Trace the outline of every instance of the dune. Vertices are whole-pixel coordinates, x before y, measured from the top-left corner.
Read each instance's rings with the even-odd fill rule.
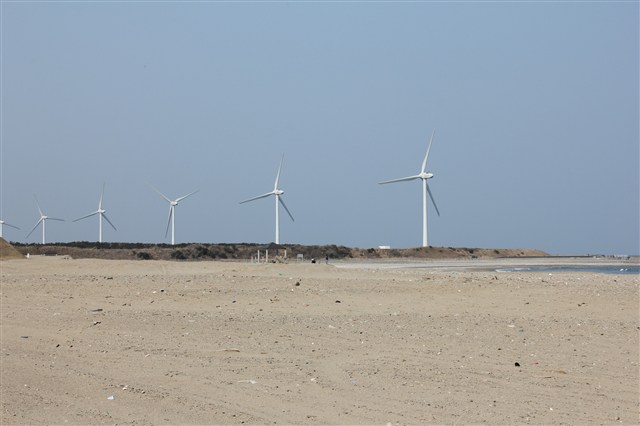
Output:
[[[9,259],[16,259],[25,257],[21,253],[5,240],[2,238],[0,238],[0,260]]]

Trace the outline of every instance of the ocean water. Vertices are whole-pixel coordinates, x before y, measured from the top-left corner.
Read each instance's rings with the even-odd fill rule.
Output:
[[[551,273],[578,272],[582,272],[624,275],[640,275],[640,265],[568,265],[566,266],[538,266],[514,268],[504,268],[496,269],[496,272],[547,272]]]

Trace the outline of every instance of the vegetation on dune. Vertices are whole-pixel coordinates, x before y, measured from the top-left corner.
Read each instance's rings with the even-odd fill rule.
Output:
[[[89,258],[112,259],[197,261],[216,260],[247,260],[257,255],[259,249],[263,255],[268,244],[244,243],[221,243],[217,244],[193,243],[171,245],[165,244],[121,243],[102,243],[81,241],[68,243],[36,244],[12,243],[16,250],[23,255],[29,253],[33,255],[66,255],[76,258]],[[305,245],[292,244],[285,245],[288,259],[294,259],[301,253],[306,261],[314,258],[320,260],[327,256],[331,259],[375,259],[416,258],[421,259],[508,257],[546,256],[547,254],[539,250],[519,249],[495,249],[436,247],[423,247],[403,249],[357,248],[333,245]],[[284,249],[277,250],[271,249],[268,256],[273,259],[284,256]]]

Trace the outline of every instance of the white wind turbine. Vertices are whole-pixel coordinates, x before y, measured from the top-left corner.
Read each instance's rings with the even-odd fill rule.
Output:
[[[99,215],[99,242],[102,243],[102,219],[104,218],[114,230],[118,231],[105,214],[107,212],[102,207],[103,196],[104,194],[105,185],[103,182],[103,187],[99,202],[98,210],[94,212],[74,220],[72,221],[75,222],[95,215]]]
[[[423,210],[423,247],[428,247],[427,228],[427,192],[431,199],[439,217],[440,214],[430,189],[427,183],[427,180],[433,178],[433,173],[426,171],[427,163],[431,146],[435,132],[434,128],[431,137],[427,151],[422,164],[421,172],[417,175],[387,181],[379,182],[379,184],[385,184],[420,179],[422,180]]]
[[[3,229],[5,225],[15,229],[19,230],[21,229],[17,227],[8,223],[3,220],[0,220],[0,238],[3,238]]]
[[[171,225],[172,235],[171,240],[171,244],[175,246],[175,208],[179,203],[181,201],[194,194],[198,192],[199,190],[194,191],[184,196],[178,198],[174,200],[171,200],[154,187],[151,187],[163,198],[169,203],[169,213],[166,231],[165,238],[167,237],[170,225]]]
[[[42,244],[45,244],[46,225],[46,221],[49,220],[64,221],[63,219],[55,218],[47,216],[43,213],[41,208],[40,207],[36,196],[34,195],[35,200],[40,214],[40,218],[39,220],[26,237],[27,238],[31,235],[36,228],[42,223]]]
[[[274,194],[275,198],[275,243],[278,244],[280,243],[279,232],[279,204],[282,204],[292,221],[295,221],[292,215],[281,197],[285,192],[278,188],[280,174],[283,162],[284,156],[283,154],[280,164],[275,181],[274,188],[271,192],[254,197],[240,202],[240,204],[246,203],[255,200],[268,197]]]

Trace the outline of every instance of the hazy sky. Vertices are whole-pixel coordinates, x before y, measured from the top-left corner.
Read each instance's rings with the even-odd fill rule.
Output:
[[[429,182],[442,216],[429,206],[429,243],[436,246],[539,248],[554,254],[640,253],[639,52],[639,2],[242,2],[1,2],[2,85],[1,218],[22,229],[4,228],[4,236],[11,241],[40,242],[40,230],[24,238],[39,218],[34,193],[47,215],[68,219],[47,224],[48,241],[98,240],[97,217],[74,223],[70,221],[96,210],[104,181],[106,213],[119,230],[104,228],[104,241],[163,242],[169,205],[148,186],[152,184],[172,199],[200,189],[177,207],[176,242],[269,242],[274,240],[274,204],[271,198],[241,205],[240,200],[271,191],[281,156],[285,155],[280,185],[295,222],[281,212],[281,241],[287,243],[409,247],[421,245],[421,184],[417,181],[381,186],[376,182],[419,173],[432,128],[437,128],[428,167],[436,176]]]

